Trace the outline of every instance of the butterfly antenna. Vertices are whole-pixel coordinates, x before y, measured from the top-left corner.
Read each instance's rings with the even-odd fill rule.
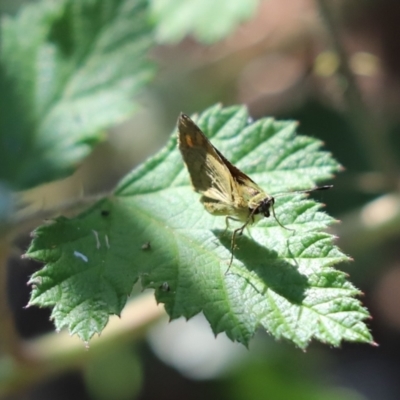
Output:
[[[321,186],[317,186],[313,188],[310,189],[297,192],[298,193],[308,193],[321,190],[327,190],[332,188],[334,186],[332,185],[325,185]]]
[[[288,192],[284,192],[276,194],[274,194],[274,197],[278,197],[283,196],[290,194],[299,194],[306,193],[304,194],[310,193],[316,191],[332,189],[333,185],[325,185],[323,186],[317,186],[310,189]]]

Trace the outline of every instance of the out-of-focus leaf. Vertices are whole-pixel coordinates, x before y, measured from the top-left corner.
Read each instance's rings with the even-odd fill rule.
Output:
[[[243,0],[239,1],[223,0],[218,1],[210,0],[151,0],[151,6],[153,15],[157,23],[157,37],[160,42],[174,43],[179,41],[188,34],[192,35],[201,42],[208,43],[212,43],[222,39],[230,33],[242,22],[252,17],[259,3],[259,0]]]
[[[143,0],[84,0],[80,1],[66,0],[43,0],[23,7],[16,17],[3,18],[1,27],[0,80],[0,178],[16,189],[24,189],[65,176],[73,171],[81,160],[90,153],[94,144],[102,138],[101,131],[127,117],[136,108],[132,98],[151,76],[153,68],[146,59],[146,54],[152,42],[152,33],[148,18],[147,2]]]

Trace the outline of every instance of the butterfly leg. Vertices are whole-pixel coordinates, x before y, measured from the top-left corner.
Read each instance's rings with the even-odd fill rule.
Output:
[[[225,275],[227,274],[232,264],[234,255],[235,243],[236,237],[242,235],[244,230],[248,224],[248,221],[240,227],[234,230],[231,239],[231,256],[228,268],[226,272],[225,271]],[[235,218],[231,218],[229,219],[233,219]],[[227,219],[229,218],[228,216]]]
[[[226,224],[226,227],[224,231],[221,236],[222,237],[224,236],[229,228],[229,220],[238,221],[239,221],[239,220],[235,218],[230,216],[226,216],[225,220]]]

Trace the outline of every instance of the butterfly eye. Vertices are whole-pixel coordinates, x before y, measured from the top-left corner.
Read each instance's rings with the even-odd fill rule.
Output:
[[[270,217],[270,212],[269,207],[267,208],[263,208],[262,212],[266,218]]]
[[[267,198],[263,199],[258,208],[260,208],[259,209],[257,213],[262,213],[266,218],[270,217],[271,213],[270,212],[272,206],[273,208],[274,202],[275,202],[273,197],[265,197]]]

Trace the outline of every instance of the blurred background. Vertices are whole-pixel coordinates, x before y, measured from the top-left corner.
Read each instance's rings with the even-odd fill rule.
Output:
[[[221,333],[216,340],[202,315],[187,321],[169,321],[159,312],[140,335],[98,347],[91,355],[78,356],[67,371],[56,366],[37,377],[10,383],[14,366],[8,359],[0,363],[7,398],[18,399],[233,399],[396,400],[400,398],[400,312],[400,199],[399,195],[400,149],[400,40],[399,34],[400,2],[393,0],[314,1],[308,0],[261,0],[247,3],[249,14],[236,26],[212,37],[202,36],[191,29],[202,15],[195,13],[187,17],[189,24],[176,32],[167,31],[159,16],[162,1],[151,3],[158,44],[152,48],[149,57],[159,66],[154,80],[143,89],[139,97],[140,109],[129,119],[110,129],[107,136],[71,177],[26,191],[22,195],[32,211],[54,206],[65,200],[110,191],[127,172],[163,147],[174,128],[178,114],[198,112],[218,102],[227,105],[246,104],[254,119],[266,116],[300,121],[299,133],[320,138],[345,169],[334,181],[334,189],[322,195],[327,211],[342,222],[331,229],[338,237],[338,247],[355,259],[351,264],[337,266],[349,274],[349,279],[365,293],[362,301],[374,317],[368,323],[379,347],[345,343],[338,350],[313,342],[305,353],[284,342],[277,342],[261,330],[247,348],[231,342]],[[9,261],[6,278],[8,297],[17,336],[6,340],[28,342],[54,330],[47,310],[25,307],[29,298],[28,278],[39,267],[31,261],[19,259],[30,240],[27,232],[15,238],[14,254]],[[0,6],[3,15],[13,15],[27,2],[2,0]],[[210,23],[218,27],[218,17],[225,2],[220,3]],[[89,353],[81,343],[73,352]],[[26,366],[29,374],[34,375],[34,366]],[[177,10],[184,5],[175,1]]]

